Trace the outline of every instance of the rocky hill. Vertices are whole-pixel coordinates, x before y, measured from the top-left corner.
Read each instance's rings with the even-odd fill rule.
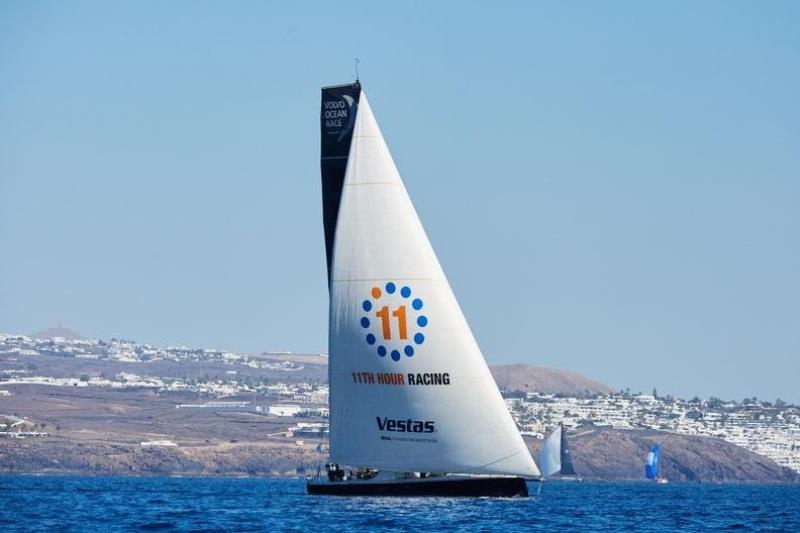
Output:
[[[29,336],[36,339],[49,339],[57,337],[63,338],[69,340],[77,340],[85,338],[81,334],[63,325],[57,325],[35,333],[30,334]]]
[[[138,445],[127,443],[94,441],[90,442],[77,442],[73,440],[53,438],[12,442],[0,442],[0,473],[70,474],[89,475],[156,475],[207,476],[211,475],[240,476],[291,477],[301,476],[315,471],[323,461],[323,456],[315,452],[312,445],[302,447],[294,445],[265,442],[199,444],[189,446],[144,448]]]
[[[500,389],[509,391],[520,390],[526,392],[538,392],[552,394],[562,394],[567,396],[580,397],[610,393],[614,391],[609,387],[572,371],[548,368],[525,364],[508,364],[506,365],[494,365],[490,367],[493,375]]]

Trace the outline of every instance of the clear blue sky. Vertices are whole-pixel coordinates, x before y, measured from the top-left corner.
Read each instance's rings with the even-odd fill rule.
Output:
[[[450,280],[489,362],[525,362],[575,370],[613,386],[681,395],[800,399],[800,2],[529,2],[470,8],[465,3],[121,2],[33,2],[6,0],[0,4],[0,331],[29,333],[60,321],[87,335],[242,350],[325,351],[327,306],[318,162],[319,86],[351,81],[353,57],[361,58],[361,78],[400,169]]]

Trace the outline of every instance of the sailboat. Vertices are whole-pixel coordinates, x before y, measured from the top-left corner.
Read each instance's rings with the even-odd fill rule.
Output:
[[[308,481],[307,490],[311,494],[373,495],[528,496],[526,481],[542,477],[506,406],[417,215],[360,83],[356,83],[322,88],[321,125],[321,164],[324,224],[330,305],[329,312],[330,461],[325,474]]]
[[[646,478],[660,484],[667,483],[667,479],[660,476],[660,458],[661,446],[657,442],[651,449],[646,458],[645,470]]]
[[[540,455],[539,463],[543,476],[549,479],[557,479],[565,481],[581,481],[581,477],[577,475],[573,465],[567,441],[566,434],[563,424],[561,424],[544,441]]]

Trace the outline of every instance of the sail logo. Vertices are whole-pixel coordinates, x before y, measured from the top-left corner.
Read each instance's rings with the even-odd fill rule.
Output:
[[[416,352],[425,341],[424,328],[428,327],[428,318],[423,312],[424,302],[421,298],[412,296],[412,289],[408,286],[398,287],[393,281],[389,281],[383,287],[377,286],[372,287],[369,298],[364,299],[361,303],[362,315],[359,322],[363,329],[367,330],[364,339],[368,346],[374,347],[378,356],[384,358],[388,355],[393,361],[398,362],[405,356],[409,358],[414,356]]]
[[[325,128],[329,130],[339,130],[339,135],[336,142],[341,141],[353,128],[355,121],[357,104],[354,98],[349,95],[341,95],[341,99],[333,100],[328,100],[323,102],[323,117]],[[335,131],[331,133],[335,134]]]
[[[386,417],[376,417],[376,419],[379,431],[397,432],[404,433],[431,433],[435,432],[435,421],[422,421],[410,419],[390,419]]]

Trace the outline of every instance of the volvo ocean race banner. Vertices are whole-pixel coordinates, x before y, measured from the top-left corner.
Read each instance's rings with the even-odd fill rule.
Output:
[[[328,274],[329,282],[334,238],[343,184],[361,90],[361,85],[357,81],[355,84],[327,87],[322,88],[321,111],[320,119],[321,129],[321,174],[323,198],[323,216]]]

